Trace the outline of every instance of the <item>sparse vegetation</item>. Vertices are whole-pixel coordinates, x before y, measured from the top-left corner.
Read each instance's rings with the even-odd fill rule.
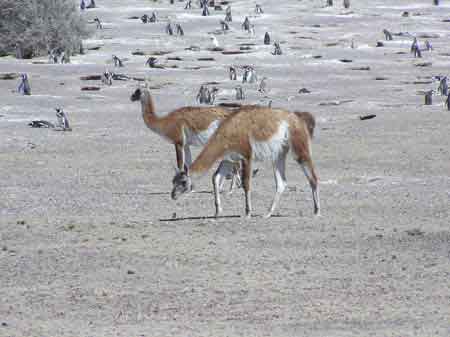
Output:
[[[70,54],[75,54],[80,51],[81,40],[88,36],[88,32],[87,26],[83,18],[81,17],[75,0],[0,0],[0,55],[12,54],[19,58],[30,58],[36,56],[45,55],[49,50],[58,49]]]

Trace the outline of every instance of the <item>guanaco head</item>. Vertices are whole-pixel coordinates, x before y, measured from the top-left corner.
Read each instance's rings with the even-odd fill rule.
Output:
[[[141,88],[137,88],[131,96],[130,98],[132,102],[137,101],[141,100],[142,92]]]
[[[173,188],[171,194],[172,199],[175,200],[181,195],[185,193],[190,192],[192,189],[192,184],[191,179],[187,173],[183,171],[178,171],[175,175],[172,182],[173,184]]]

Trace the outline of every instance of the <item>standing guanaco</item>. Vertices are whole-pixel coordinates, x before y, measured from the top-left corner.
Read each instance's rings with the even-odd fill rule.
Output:
[[[178,172],[173,179],[172,199],[176,199],[182,194],[188,192],[192,189],[192,178],[206,172],[218,160],[225,158],[232,161],[242,161],[243,169],[243,185],[245,193],[245,212],[247,217],[251,217],[251,202],[250,198],[251,182],[251,168],[253,160],[262,161],[271,161],[273,165],[276,187],[274,198],[266,217],[271,217],[278,204],[282,193],[285,189],[287,184],[285,173],[285,164],[287,153],[291,148],[294,159],[299,163],[311,186],[314,206],[314,214],[320,215],[320,209],[318,185],[318,180],[311,157],[311,142],[315,125],[315,118],[309,112],[289,112],[284,110],[255,106],[244,106],[236,113],[231,116],[221,124],[210,140],[192,164],[184,171]],[[215,198],[216,216],[220,215],[222,211],[218,190],[219,183],[224,172],[220,172],[220,167],[213,177],[213,182]]]
[[[145,123],[148,128],[160,135],[175,146],[177,165],[178,170],[181,171],[190,165],[192,161],[190,146],[201,146],[205,145],[211,136],[218,127],[222,121],[233,114],[235,110],[223,107],[196,107],[188,106],[179,108],[170,112],[166,115],[160,115],[155,110],[155,105],[149,89],[145,87],[140,87],[134,91],[130,98],[132,102],[137,101],[141,101],[142,115]],[[234,163],[224,163],[219,167],[228,173],[233,172]]]

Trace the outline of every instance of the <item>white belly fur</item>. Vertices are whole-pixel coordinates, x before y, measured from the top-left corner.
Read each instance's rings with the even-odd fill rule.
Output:
[[[254,160],[260,161],[264,161],[269,160],[273,161],[277,159],[280,154],[285,151],[289,143],[289,127],[288,122],[284,121],[280,123],[278,130],[269,140],[265,141],[256,141],[250,137],[250,142],[252,149],[252,156]]]
[[[207,129],[201,132],[197,133],[193,132],[191,129],[187,128],[184,129],[184,133],[186,144],[196,146],[202,146],[206,144],[211,136],[212,136],[219,126],[221,121],[219,120],[215,120],[209,125]]]

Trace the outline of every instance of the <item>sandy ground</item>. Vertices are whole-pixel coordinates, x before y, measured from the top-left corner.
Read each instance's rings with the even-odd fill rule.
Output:
[[[259,1],[266,13],[254,16],[254,2],[233,0],[231,32],[216,35],[224,50],[238,50],[244,42],[250,44],[249,54],[231,55],[210,51],[209,33],[218,31],[225,12],[213,11],[211,17],[201,17],[199,8],[185,11],[181,2],[97,0],[98,8],[84,13],[91,20],[97,16],[105,23],[84,46],[101,48],[72,58],[72,65],[32,64],[47,58],[28,60],[0,58],[0,72],[29,73],[33,96],[17,95],[18,80],[0,80],[1,103],[0,110],[0,336],[395,336],[450,336],[450,209],[450,112],[443,107],[444,96],[433,96],[433,106],[423,106],[423,91],[435,88],[430,76],[448,75],[450,48],[449,18],[449,5],[431,6],[431,0],[355,1],[347,11],[338,0],[333,8],[322,8],[324,1],[279,1]],[[139,105],[128,100],[136,81],[116,81],[109,87],[97,81],[82,81],[79,77],[102,73],[105,69],[149,80],[158,110],[166,112],[177,107],[194,104],[199,85],[214,81],[219,89],[218,102],[233,102],[235,85],[242,84],[247,95],[246,103],[256,103],[312,112],[318,120],[313,152],[321,184],[322,217],[313,217],[310,190],[298,165],[289,159],[287,170],[289,185],[276,216],[266,221],[262,217],[271,200],[274,188],[272,169],[269,164],[257,164],[261,168],[253,184],[254,217],[247,221],[241,218],[244,208],[242,191],[223,196],[225,216],[216,220],[211,217],[214,211],[209,174],[197,182],[197,192],[175,202],[169,199],[175,156],[172,146],[143,126]],[[265,97],[257,92],[257,84],[244,84],[228,80],[227,66],[253,64],[260,78],[267,77],[269,92]],[[384,27],[395,33],[427,34],[435,49],[416,60],[409,54],[410,36],[398,36],[378,49]],[[72,133],[29,128],[26,123],[34,119],[55,120],[54,107],[64,107],[73,126]],[[183,25],[185,37],[166,36],[163,30],[168,18]],[[147,56],[162,51],[170,53],[157,57],[161,64],[178,68],[150,69],[144,66]],[[262,45],[265,31],[282,44],[283,56],[272,56],[273,46]],[[151,13],[154,9],[161,21],[153,25],[128,18]],[[255,37],[239,28],[246,14],[255,26]],[[112,53],[126,60],[123,68],[113,68]],[[102,87],[98,92],[86,92],[79,90],[88,84]],[[376,114],[375,119],[360,121],[359,115]],[[299,88],[308,88],[310,94],[298,94]],[[213,57],[215,61],[197,61],[202,57]],[[130,54],[139,48],[146,56]],[[184,50],[195,44],[201,51]],[[432,62],[430,66],[420,67],[417,63]],[[182,61],[166,59],[178,56]]]

